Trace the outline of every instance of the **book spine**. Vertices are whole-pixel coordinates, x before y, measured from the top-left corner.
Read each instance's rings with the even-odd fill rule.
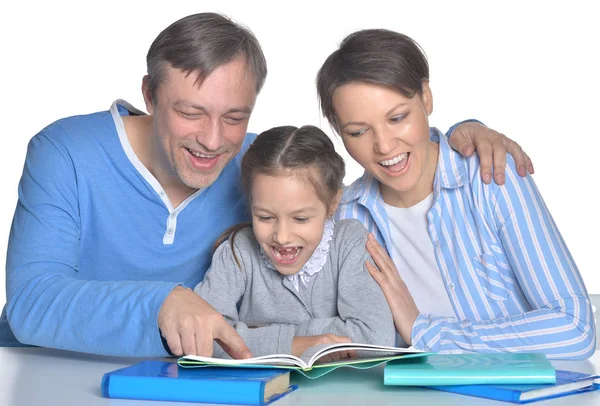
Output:
[[[264,389],[265,383],[261,381],[243,381],[201,380],[193,379],[187,380],[129,376],[105,374],[102,379],[101,388],[102,396],[109,398],[148,400],[177,401],[212,403],[228,403],[248,405],[264,405]]]

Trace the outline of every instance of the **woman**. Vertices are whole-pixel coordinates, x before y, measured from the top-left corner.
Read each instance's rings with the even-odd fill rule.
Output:
[[[485,184],[478,174],[480,163],[477,157],[464,158],[450,148],[446,138],[427,122],[433,108],[427,61],[419,46],[407,36],[387,30],[365,30],[350,34],[326,61],[318,73],[317,87],[323,113],[341,137],[348,152],[365,170],[365,174],[345,190],[337,215],[337,219],[354,218],[360,219],[373,234],[367,245],[379,269],[366,265],[384,292],[393,314],[397,332],[407,344],[419,349],[443,353],[460,352],[543,352],[551,358],[586,359],[595,351],[595,331],[590,301],[578,270],[531,177],[518,177],[511,162],[506,166],[506,185]]]

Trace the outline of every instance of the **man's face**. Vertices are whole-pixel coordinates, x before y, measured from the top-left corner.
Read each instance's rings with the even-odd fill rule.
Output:
[[[161,183],[181,183],[192,189],[199,189],[212,185],[228,162],[240,151],[247,129],[248,121],[256,100],[255,79],[249,71],[243,58],[238,58],[214,70],[202,82],[196,83],[197,73],[188,74],[167,64],[164,69],[165,79],[158,85],[154,100],[150,98],[145,79],[144,94],[148,111],[153,115],[155,148],[158,162],[152,162],[153,173]]]

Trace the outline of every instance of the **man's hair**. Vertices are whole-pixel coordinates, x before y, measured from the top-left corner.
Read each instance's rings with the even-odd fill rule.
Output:
[[[414,40],[407,36],[393,31],[382,29],[369,29],[355,32],[346,37],[341,43],[339,48],[328,57],[320,69],[317,76],[317,90],[322,112],[335,130],[339,132],[332,100],[335,90],[344,85],[351,82],[361,82],[386,86],[399,92],[407,98],[412,98],[416,93],[422,94],[422,83],[429,80],[429,67],[425,54],[421,48]]]
[[[152,98],[155,99],[157,90],[164,78],[164,69],[166,65],[183,70],[186,74],[197,73],[197,83],[200,83],[217,68],[230,62],[236,58],[241,57],[245,59],[249,72],[253,74],[256,83],[256,93],[259,93],[264,83],[267,73],[266,61],[258,40],[250,30],[217,13],[200,13],[185,17],[175,22],[161,32],[151,45],[147,55],[147,71],[149,78],[149,88]]]

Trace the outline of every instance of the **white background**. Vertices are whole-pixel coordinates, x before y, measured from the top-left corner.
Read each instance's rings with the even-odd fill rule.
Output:
[[[277,125],[315,124],[333,134],[319,112],[314,82],[317,69],[347,33],[364,28],[387,28],[406,33],[422,45],[429,58],[435,107],[429,123],[445,131],[454,122],[473,117],[517,140],[534,160],[537,183],[579,267],[590,293],[600,293],[599,241],[600,217],[597,208],[599,132],[597,124],[600,88],[598,5],[595,1],[503,1],[499,2],[435,1],[320,1],[316,2],[206,1],[120,1],[47,2],[5,1],[0,7],[0,178],[0,249],[5,252],[17,195],[17,188],[29,139],[50,122],[62,117],[108,109],[114,99],[124,98],[142,110],[141,80],[145,72],[145,55],[151,43],[161,30],[185,15],[203,11],[220,11],[251,28],[261,42],[268,61],[269,74],[248,128],[256,133]],[[356,164],[348,164],[348,183],[361,174]],[[4,275],[0,279],[0,303],[5,302]],[[1,254],[0,267],[4,270],[5,254]],[[337,139],[340,152],[344,149]]]

